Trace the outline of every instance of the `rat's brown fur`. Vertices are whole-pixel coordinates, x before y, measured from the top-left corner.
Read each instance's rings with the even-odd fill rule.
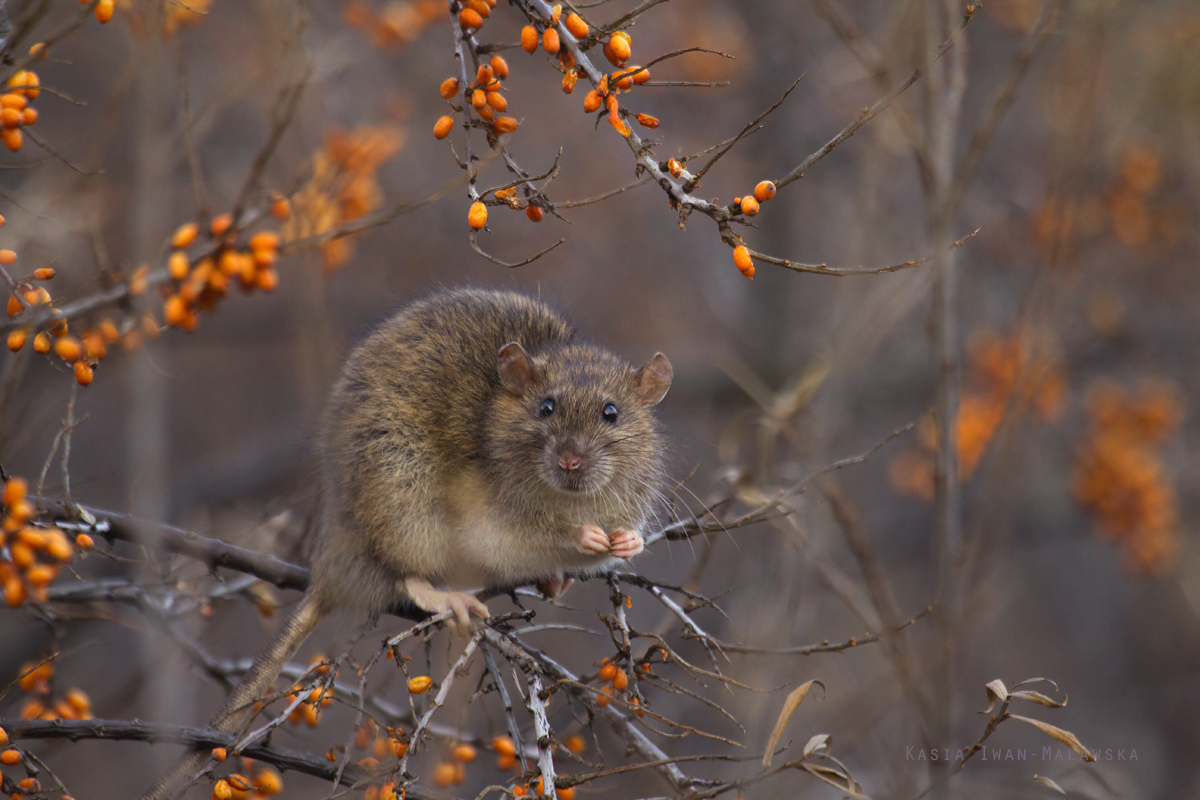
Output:
[[[661,475],[662,438],[648,407],[660,401],[670,382],[670,366],[661,354],[637,370],[610,352],[580,340],[565,321],[537,300],[512,292],[457,290],[437,293],[402,310],[355,349],[335,387],[319,440],[324,494],[321,522],[312,558],[312,583],[301,605],[233,693],[212,726],[231,733],[245,724],[257,699],[323,616],[338,607],[380,612],[407,597],[428,611],[454,610],[462,625],[469,610],[482,616],[487,610],[471,596],[434,587],[506,586],[602,571],[614,561],[609,553],[581,547],[580,530],[594,526],[612,534],[612,551],[619,553],[616,534],[636,533],[650,518]],[[163,798],[205,759],[202,754],[187,761],[153,787],[144,798]],[[610,403],[618,411],[615,422],[604,417]],[[551,414],[544,414],[547,398],[554,402]]]

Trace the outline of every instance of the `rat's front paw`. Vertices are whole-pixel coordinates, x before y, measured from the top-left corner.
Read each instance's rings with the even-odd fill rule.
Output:
[[[609,551],[614,557],[628,559],[641,553],[644,548],[644,540],[639,531],[621,530],[613,532],[609,538]]]
[[[576,530],[576,545],[580,552],[591,555],[603,555],[610,552],[610,538],[602,529],[595,525],[583,525]]]

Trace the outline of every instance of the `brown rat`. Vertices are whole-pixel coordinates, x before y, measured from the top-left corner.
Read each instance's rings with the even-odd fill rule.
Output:
[[[662,438],[650,409],[665,397],[673,373],[661,352],[637,369],[607,350],[581,340],[564,319],[536,300],[518,293],[470,289],[439,292],[400,311],[355,349],[334,389],[320,435],[322,513],[312,557],[312,584],[299,606],[229,698],[211,726],[227,733],[243,726],[255,702],[323,616],[339,607],[379,612],[406,598],[428,612],[453,611],[460,631],[469,627],[469,615],[487,616],[486,606],[464,589],[514,586],[538,580],[555,592],[569,575],[595,574],[642,550],[641,529],[650,519],[662,474]],[[148,799],[166,797],[204,758],[200,754],[186,761],[143,796]]]

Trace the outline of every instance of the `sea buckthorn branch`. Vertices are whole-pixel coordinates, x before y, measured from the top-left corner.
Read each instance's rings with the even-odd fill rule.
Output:
[[[681,227],[693,211],[704,213],[717,224],[722,240],[734,249],[735,262],[746,277],[753,277],[753,260],[757,259],[796,271],[838,275],[888,272],[917,266],[927,259],[909,261],[883,268],[832,268],[825,264],[806,264],[750,251],[733,231],[730,224],[748,224],[746,217],[756,213],[760,198],[749,204],[749,214],[738,204],[722,206],[695,196],[692,192],[695,186],[690,175],[673,159],[663,166],[652,157],[649,143],[642,140],[628,125],[629,136],[621,131],[634,155],[637,174],[648,172],[667,194],[672,207],[679,212]],[[600,41],[598,35],[589,35],[582,42],[573,36],[564,17],[552,23],[552,10],[547,0],[521,0],[520,6],[533,25],[555,30],[558,39],[575,61],[576,66],[597,90],[607,86],[608,76],[597,69],[585,52]],[[830,153],[836,146],[851,136],[863,125],[888,107],[923,75],[923,69],[917,69],[909,77],[864,111],[823,146],[803,160],[800,165],[774,183],[766,197],[773,196],[775,190],[799,179],[803,172]],[[937,48],[936,57],[940,58],[953,44],[956,31]],[[966,14],[958,31],[965,27],[972,15]],[[685,177],[686,181],[676,184],[670,177]],[[645,3],[638,7],[643,11],[651,6]]]
[[[519,725],[516,720],[513,704],[505,682],[498,668],[489,646],[485,644],[481,649],[485,665],[492,682],[500,696],[504,709],[508,734],[514,744],[516,752],[520,760],[520,768],[522,773],[528,772],[529,766],[528,756]]]
[[[310,574],[307,569],[284,561],[268,554],[257,552],[166,524],[149,522],[129,515],[87,507],[79,507],[85,519],[56,519],[54,524],[64,530],[96,534],[109,539],[118,540],[160,548],[198,560],[212,568],[222,567],[253,575],[280,588],[304,591],[309,584]]]
[[[432,717],[443,705],[457,677],[465,673],[467,665],[477,649],[483,635],[477,631],[469,640],[466,646],[445,676],[434,698],[425,712],[418,720],[411,737],[407,751],[401,757],[398,764],[393,771],[394,775],[402,776],[407,786],[414,778],[407,770],[408,761],[419,745]]]
[[[222,747],[232,748],[236,736],[211,729],[161,723],[107,719],[75,720],[29,720],[0,718],[0,724],[12,739],[64,739],[74,742],[85,740],[134,741],[188,745],[197,749]],[[333,781],[337,772],[336,765],[309,753],[279,746],[259,744],[247,749],[243,755],[279,768]],[[439,796],[430,793],[416,786],[411,786],[410,796],[432,800],[440,800]],[[368,776],[355,765],[348,770],[354,780],[363,780]]]

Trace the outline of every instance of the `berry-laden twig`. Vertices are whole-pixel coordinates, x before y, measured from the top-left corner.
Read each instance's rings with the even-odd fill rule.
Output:
[[[912,268],[926,262],[928,258],[909,260],[882,267],[840,267],[789,260],[749,249],[733,231],[732,224],[745,224],[776,191],[798,180],[810,168],[894,102],[924,74],[918,68],[780,179],[761,182],[755,190],[727,205],[695,195],[700,180],[717,161],[783,103],[795,84],[778,101],[728,142],[694,175],[676,158],[661,163],[652,155],[654,143],[642,139],[628,123],[631,118],[650,130],[659,126],[658,118],[622,107],[621,95],[649,82],[649,66],[690,51],[725,54],[693,46],[652,59],[647,66],[625,66],[631,55],[632,40],[625,29],[632,20],[665,0],[648,0],[606,26],[594,27],[569,3],[570,14],[544,0],[520,0],[516,4],[530,23],[522,30],[521,48],[529,54],[542,50],[559,61],[563,92],[572,93],[581,75],[592,85],[584,101],[584,112],[606,114],[611,127],[624,138],[633,155],[637,178],[654,180],[667,195],[682,228],[693,211],[707,215],[716,223],[721,238],[733,251],[735,264],[746,277],[753,278],[755,260],[796,271],[831,275],[876,274]],[[481,249],[477,234],[487,226],[485,195],[474,187],[478,173],[472,147],[472,130],[483,129],[492,148],[502,150],[508,168],[516,174],[528,197],[523,202],[512,197],[498,198],[514,209],[524,209],[531,220],[540,221],[544,209],[558,216],[557,209],[579,204],[557,204],[545,197],[506,151],[504,141],[518,126],[515,118],[495,116],[509,109],[500,84],[508,74],[508,62],[498,56],[481,65],[479,55],[493,52],[494,46],[477,44],[475,37],[497,5],[493,0],[448,0],[460,77],[445,80],[439,89],[454,113],[461,114],[466,137],[466,160],[460,164],[468,174],[470,244],[477,253],[508,268],[526,265],[558,246],[560,242],[520,262],[507,263]],[[601,45],[606,58],[618,69],[611,74],[598,68],[588,53]],[[455,118],[449,115],[439,118],[433,133],[440,139],[450,134]],[[953,34],[935,51],[938,58],[953,46]],[[966,14],[958,31],[974,16]],[[602,194],[598,200],[620,192]]]

